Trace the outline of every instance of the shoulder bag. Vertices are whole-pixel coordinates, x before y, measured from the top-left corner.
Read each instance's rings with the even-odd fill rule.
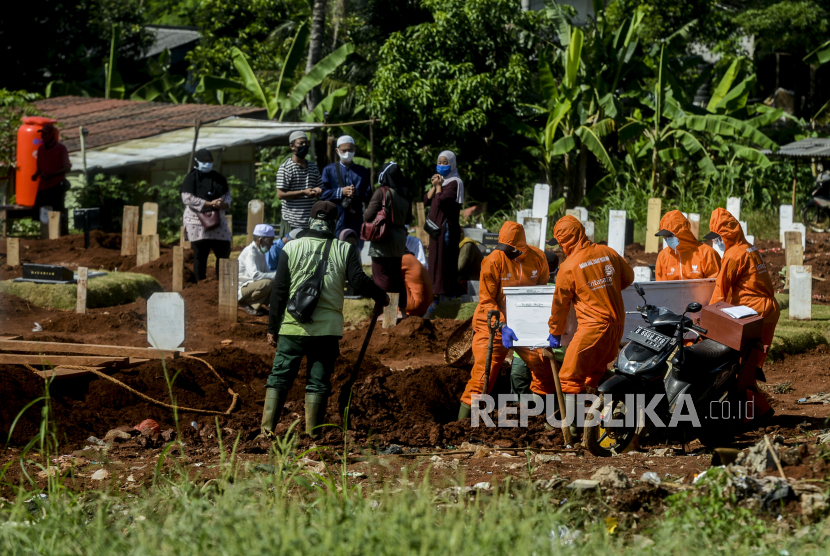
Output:
[[[361,231],[361,239],[365,241],[379,241],[387,236],[391,227],[390,224],[394,224],[394,215],[390,207],[387,213],[387,194],[391,195],[388,187],[381,187],[383,199],[381,208],[376,215],[372,222],[366,222],[362,224]]]
[[[289,300],[286,309],[290,315],[292,315],[297,322],[304,324],[309,324],[313,322],[312,316],[317,306],[322,291],[327,264],[331,247],[334,240],[328,239],[324,248],[322,259],[320,263],[313,274],[302,283]]]
[[[220,211],[216,210],[205,212],[197,212],[196,214],[199,220],[205,231],[213,230],[221,225],[220,215]]]

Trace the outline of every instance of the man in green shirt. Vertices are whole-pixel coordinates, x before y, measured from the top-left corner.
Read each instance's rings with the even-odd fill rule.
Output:
[[[339,352],[339,342],[343,334],[344,287],[347,279],[357,295],[376,300],[375,311],[379,314],[389,301],[387,295],[363,271],[358,252],[351,244],[337,240],[334,235],[338,211],[334,202],[319,201],[311,208],[310,227],[297,235],[297,239],[286,244],[281,254],[272,288],[267,340],[270,345],[278,348],[271,373],[266,384],[266,396],[261,428],[263,433],[271,435],[275,429],[290,389],[298,374],[302,358],[307,357],[307,380],[305,401],[306,431],[313,439],[319,437],[320,431],[315,429],[323,422],[327,400],[331,390],[331,377]],[[328,242],[332,242],[320,297],[309,323],[301,323],[286,309],[289,301],[303,282],[313,275],[322,260],[324,250]]]

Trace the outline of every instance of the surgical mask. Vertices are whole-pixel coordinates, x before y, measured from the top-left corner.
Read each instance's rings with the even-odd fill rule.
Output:
[[[207,173],[211,171],[213,166],[213,162],[204,162],[196,161],[197,167],[199,171],[203,173]]]
[[[679,244],[679,239],[675,236],[671,236],[673,237],[667,237],[666,240],[667,245],[673,250],[676,250]]]
[[[343,153],[338,151],[338,154],[342,161],[346,163],[350,163],[354,157],[355,153],[353,152],[349,152]]]
[[[263,244],[259,246],[260,250],[263,254],[267,254],[269,251],[270,249],[271,248],[267,246]]]
[[[449,175],[451,170],[451,166],[449,165],[436,165],[436,171],[441,175],[445,177]]]
[[[308,153],[309,149],[309,146],[310,145],[306,144],[302,146],[297,148],[296,154],[298,158],[304,159]]]
[[[723,242],[722,238],[719,237],[713,240],[713,245],[717,250],[721,251],[725,251],[725,246]]]

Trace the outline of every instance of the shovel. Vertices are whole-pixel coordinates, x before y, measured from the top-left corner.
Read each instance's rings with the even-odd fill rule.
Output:
[[[383,308],[381,306],[381,312],[374,311],[368,327],[367,332],[357,359],[348,379],[341,389],[338,404],[338,414],[343,415],[346,407],[349,403],[352,389],[355,383],[373,332]]]
[[[482,394],[486,395],[489,390],[489,386],[491,370],[493,349],[495,333],[500,327],[499,312],[494,310],[488,311],[487,320],[489,335],[484,374],[484,381],[482,389]]]
[[[563,393],[559,376],[559,366],[554,353],[549,347],[543,350],[544,356],[549,359],[556,390],[557,399],[560,409],[560,414],[564,439],[566,445],[572,445],[572,438],[570,428],[566,423],[566,408]]]

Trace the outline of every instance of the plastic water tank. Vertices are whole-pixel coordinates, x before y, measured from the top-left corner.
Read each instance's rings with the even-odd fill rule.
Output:
[[[45,124],[55,124],[57,120],[44,117],[29,116],[22,118],[22,125],[18,128],[16,157],[17,163],[15,194],[17,204],[31,207],[35,205],[39,184],[39,180],[32,180],[32,176],[37,170],[37,151],[42,142],[40,131]],[[56,138],[58,138],[58,132],[56,128]]]

